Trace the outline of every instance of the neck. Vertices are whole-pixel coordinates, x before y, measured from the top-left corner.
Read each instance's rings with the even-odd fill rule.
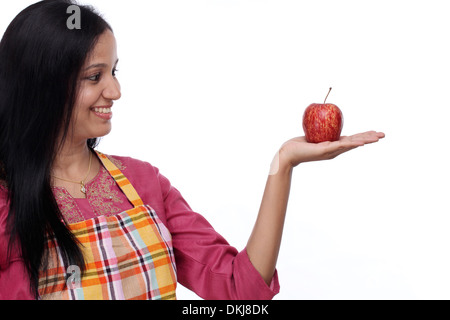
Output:
[[[89,165],[89,161],[90,151],[87,145],[87,141],[83,141],[78,143],[74,143],[66,142],[59,151],[56,156],[53,164],[52,173],[55,176],[63,178],[75,178],[77,179],[86,175],[87,170]]]

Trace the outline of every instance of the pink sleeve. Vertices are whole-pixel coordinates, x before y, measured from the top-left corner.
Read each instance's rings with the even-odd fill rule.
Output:
[[[30,290],[30,285],[28,276],[23,262],[20,258],[19,252],[17,250],[13,250],[8,258],[8,253],[9,235],[7,231],[7,225],[8,209],[9,207],[6,202],[6,190],[0,187],[0,300],[34,300]]]
[[[211,300],[271,300],[279,291],[278,273],[276,271],[269,287],[250,261],[245,249],[240,252],[228,244],[226,240],[214,230],[204,217],[197,213],[193,212],[188,203],[184,200],[179,191],[170,184],[169,180],[159,173],[159,169],[154,168],[159,180],[164,201],[165,213],[169,230],[172,234],[177,269],[178,281],[204,299]]]
[[[27,272],[24,265],[22,260],[15,260],[17,261],[12,261],[6,265],[0,266],[0,300],[34,300],[30,290],[29,280],[27,276]]]

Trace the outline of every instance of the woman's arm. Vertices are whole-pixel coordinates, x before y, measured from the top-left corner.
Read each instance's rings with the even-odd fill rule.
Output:
[[[283,145],[275,157],[270,170],[257,219],[253,230],[247,245],[247,253],[251,262],[255,268],[261,275],[267,284],[270,283],[274,273],[280,247],[290,189],[293,168],[303,162],[318,161],[332,159],[343,153],[369,143],[373,143],[384,137],[384,133],[380,133],[371,131],[347,137],[341,137],[340,141],[332,142],[326,142],[317,144],[307,143],[304,137],[295,138],[290,140]]]

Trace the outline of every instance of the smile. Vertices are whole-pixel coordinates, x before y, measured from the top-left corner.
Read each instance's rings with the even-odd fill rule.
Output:
[[[110,106],[106,107],[93,107],[92,106],[91,111],[93,111],[96,116],[104,120],[111,120],[112,118],[112,107]]]
[[[97,113],[108,114],[112,112],[111,109],[111,107],[107,108],[93,108],[92,110]]]

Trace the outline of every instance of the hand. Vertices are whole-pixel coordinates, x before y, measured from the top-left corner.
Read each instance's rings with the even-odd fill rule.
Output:
[[[343,136],[337,141],[332,142],[312,143],[308,143],[304,137],[300,137],[294,138],[284,143],[279,152],[279,165],[286,165],[292,168],[304,162],[317,161],[333,159],[341,154],[364,145],[376,142],[385,137],[385,134],[381,132],[369,131],[368,132],[356,134],[351,136]]]

